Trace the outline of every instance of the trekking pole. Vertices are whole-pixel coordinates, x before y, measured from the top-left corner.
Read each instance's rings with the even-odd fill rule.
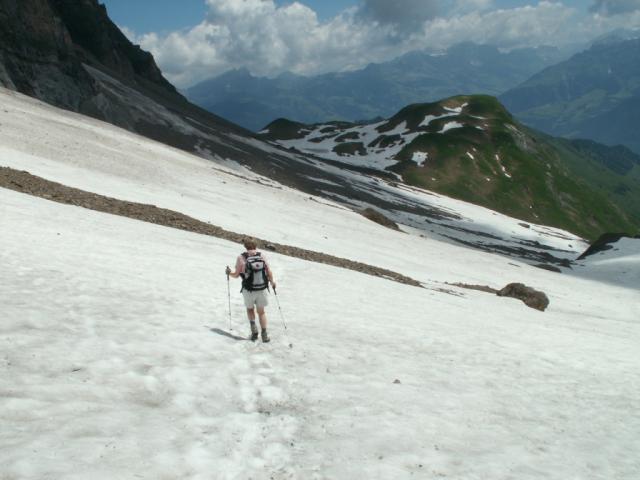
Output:
[[[285,330],[287,330],[287,328],[282,310],[278,299],[277,292],[276,288],[274,286],[274,292],[276,300],[277,305],[279,310],[281,319]]]
[[[227,272],[226,277],[227,277],[228,295],[228,305],[229,317],[229,321],[230,331],[232,331],[231,309],[230,290],[230,282],[229,275]]]

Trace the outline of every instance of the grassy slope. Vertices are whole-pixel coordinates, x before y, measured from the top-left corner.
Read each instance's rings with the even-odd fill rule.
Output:
[[[596,189],[612,201],[621,206],[635,225],[637,231],[640,225],[640,157],[624,147],[607,147],[588,141],[574,141],[551,137],[539,133],[548,142],[561,152],[564,160],[570,170],[577,172],[591,187]]]
[[[403,175],[408,183],[427,188],[529,221],[543,223],[566,229],[588,238],[595,238],[605,231],[634,231],[638,228],[631,210],[624,211],[614,202],[619,199],[606,195],[607,188],[593,187],[593,176],[581,177],[586,164],[590,170],[594,169],[593,162],[581,155],[573,147],[560,148],[558,143],[517,123],[494,97],[483,96],[449,98],[440,103],[450,105],[469,104],[462,119],[467,126],[442,133],[430,133],[420,136],[399,154],[400,163],[393,168]],[[425,167],[419,167],[410,160],[414,151],[428,151],[429,159]],[[433,105],[417,106],[406,112],[408,118],[423,116]],[[437,132],[448,119],[433,122],[429,127]],[[614,173],[609,176],[609,182],[615,182]],[[484,131],[472,126],[480,124],[484,127]],[[503,166],[511,177],[504,175]]]

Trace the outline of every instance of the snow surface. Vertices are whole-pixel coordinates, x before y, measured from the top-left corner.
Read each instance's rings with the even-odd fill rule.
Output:
[[[439,115],[426,115],[422,122],[421,122],[419,126],[421,127],[425,127],[429,126],[432,121],[443,118],[455,116],[459,116],[459,113],[450,113]]]
[[[499,165],[504,175],[508,178],[512,178],[512,177],[508,172],[502,163],[501,160],[500,156],[497,154],[495,154],[495,158]]]
[[[0,162],[68,185],[132,201],[153,203],[232,229],[397,270],[424,282],[423,289],[271,253],[281,307],[289,328],[284,331],[273,297],[269,309],[272,343],[264,346],[232,337],[248,333],[237,284],[231,286],[233,331],[229,330],[227,286],[223,270],[240,253],[238,244],[64,205],[0,189],[0,257],[2,264],[0,342],[2,346],[0,385],[0,479],[108,479],[119,478],[180,479],[491,478],[544,479],[636,479],[640,468],[640,411],[637,406],[640,377],[640,307],[637,276],[638,250],[626,246],[562,275],[531,267],[521,262],[421,236],[421,230],[390,231],[340,206],[276,185],[259,184],[249,171],[215,164],[97,122],[48,107],[2,91],[3,111],[0,123]],[[445,281],[484,284],[497,288],[516,280],[546,291],[552,303],[544,314],[528,308],[519,301],[445,285]],[[404,198],[438,203],[477,223],[521,234],[515,219],[403,185]],[[532,225],[527,235],[563,246],[580,240],[555,229]],[[254,198],[251,219],[247,222],[246,205]]]
[[[616,283],[632,289],[640,289],[640,239],[623,238],[611,245],[611,248],[589,256],[582,260],[578,269],[579,274],[585,276],[606,282],[615,279]],[[640,304],[640,297],[638,301]]]
[[[463,109],[467,106],[468,106],[468,103],[465,103],[458,107],[453,107],[453,108],[444,106],[444,109],[450,112],[458,114],[462,113]]]
[[[413,153],[412,157],[412,161],[413,161],[420,167],[424,166],[425,163],[428,158],[428,152],[423,152],[417,151]]]
[[[450,130],[459,128],[464,127],[464,124],[454,121],[450,121],[452,122],[447,122],[441,129],[438,133],[444,133]]]

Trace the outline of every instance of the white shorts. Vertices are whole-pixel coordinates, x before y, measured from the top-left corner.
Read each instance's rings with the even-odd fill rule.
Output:
[[[248,310],[254,307],[254,305],[260,308],[265,308],[268,304],[267,289],[263,289],[265,290],[253,291],[243,290],[242,293],[244,300],[245,305]]]

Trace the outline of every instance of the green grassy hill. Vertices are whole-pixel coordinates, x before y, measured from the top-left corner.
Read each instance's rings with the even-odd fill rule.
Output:
[[[280,119],[266,128],[264,138],[321,156],[319,146],[332,147],[324,156],[357,165],[368,166],[369,159],[388,150],[393,161],[387,169],[400,175],[407,184],[421,187],[489,208],[528,221],[563,228],[591,239],[607,231],[638,232],[640,213],[640,188],[637,181],[637,164],[624,176],[615,160],[618,154],[608,147],[553,138],[523,126],[492,96],[456,96],[434,103],[409,105],[389,119],[374,125],[365,126],[341,122],[306,126]],[[626,166],[636,156],[631,157],[621,161]],[[606,164],[617,166],[617,172]],[[284,135],[291,143],[283,142]]]

